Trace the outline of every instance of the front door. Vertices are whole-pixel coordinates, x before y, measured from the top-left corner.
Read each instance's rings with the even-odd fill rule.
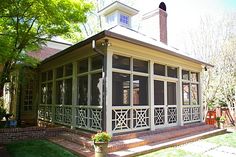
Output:
[[[176,82],[167,81],[161,80],[154,80],[154,123],[156,127],[164,127],[173,126],[177,125],[177,117],[176,90]]]

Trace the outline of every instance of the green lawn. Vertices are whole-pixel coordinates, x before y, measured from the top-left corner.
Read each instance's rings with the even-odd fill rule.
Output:
[[[11,157],[77,157],[77,156],[68,151],[61,147],[48,141],[44,140],[27,140],[29,141],[24,141],[16,142],[6,145],[7,150],[9,153]]]
[[[155,151],[155,152],[140,156],[141,157],[157,157],[155,156],[162,157],[208,157],[208,156],[203,154],[197,153],[191,153],[191,150],[187,151],[183,150],[178,147],[170,147],[172,148],[162,149],[164,150]],[[236,149],[236,132],[232,133],[229,133],[221,135],[216,136],[206,139],[202,140],[211,143],[217,144],[219,146],[224,146],[235,147]]]

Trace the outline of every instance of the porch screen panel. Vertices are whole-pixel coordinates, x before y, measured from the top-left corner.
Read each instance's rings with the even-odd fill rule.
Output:
[[[60,123],[66,125],[71,125],[72,121],[72,80],[73,68],[73,64],[71,63],[64,65],[57,68],[56,69],[56,95],[55,100],[56,104],[55,109],[55,122]]]
[[[53,78],[53,71],[51,70],[44,72],[41,73],[41,84],[40,101],[41,99],[38,109],[38,117],[40,120],[47,121],[52,121],[52,96]]]
[[[198,121],[200,121],[200,112],[199,93],[199,73],[195,72],[187,71],[188,70],[183,70],[182,73],[182,82],[183,96],[182,94],[183,100],[183,107],[182,111],[183,115],[182,114],[184,123],[190,123]]]
[[[140,130],[149,128],[149,113],[150,109],[148,99],[148,65],[149,65],[148,61],[132,58],[127,57],[114,54],[113,57],[113,62],[112,85],[112,129],[114,133],[119,132],[123,132],[135,130]]]
[[[104,88],[102,75],[103,61],[103,56],[101,55],[95,55],[78,61],[77,64],[77,94],[76,119],[76,127],[88,130],[99,131],[97,130],[102,130],[102,118],[103,96],[103,88]]]
[[[156,80],[154,82],[154,106],[155,104],[154,111],[154,124],[157,125],[164,125],[166,120],[165,117],[164,99],[165,95],[164,88],[164,81],[160,81]]]

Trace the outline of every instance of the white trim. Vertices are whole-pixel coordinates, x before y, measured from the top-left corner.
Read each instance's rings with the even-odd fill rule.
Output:
[[[106,74],[107,72],[106,81],[106,92],[107,90],[106,95],[106,131],[110,134],[112,134],[112,111],[113,113],[112,108],[112,59],[113,53],[112,51],[108,51],[107,54],[107,66],[106,71],[107,69]]]

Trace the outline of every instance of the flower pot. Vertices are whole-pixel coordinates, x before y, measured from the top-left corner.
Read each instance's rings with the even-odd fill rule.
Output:
[[[108,142],[94,142],[95,153],[95,157],[106,157],[107,155]]]

